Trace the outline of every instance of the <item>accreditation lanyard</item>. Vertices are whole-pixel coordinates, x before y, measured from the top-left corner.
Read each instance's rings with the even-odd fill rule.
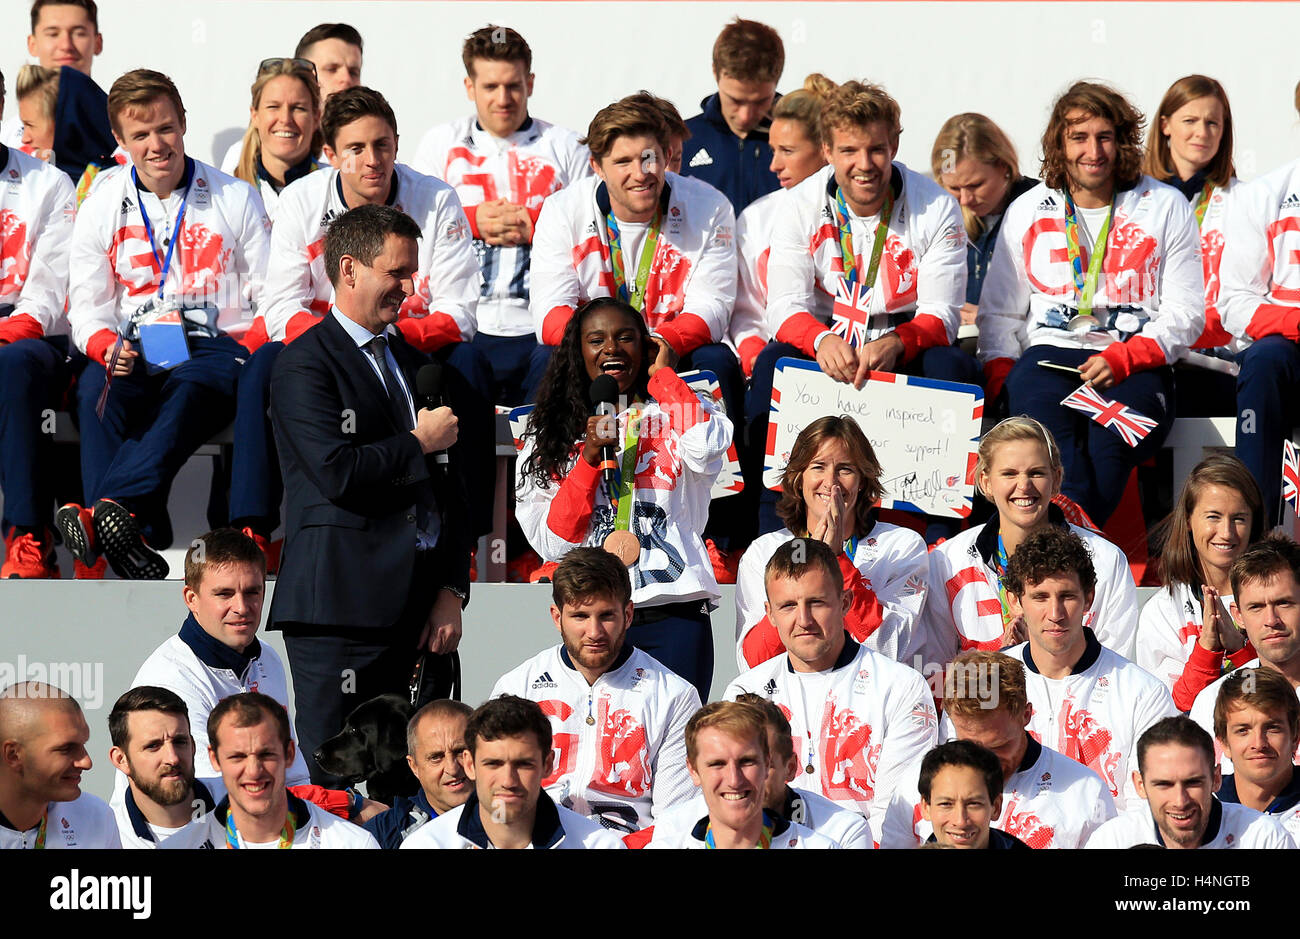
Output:
[[[171,237],[166,246],[165,256],[160,259],[155,244],[151,222],[143,204],[143,199],[137,196],[137,203],[155,264],[161,270],[158,287],[157,298],[162,299],[168,273],[176,244],[181,235],[181,228],[187,205],[189,187],[187,185],[173,228]],[[133,180],[138,190],[140,186],[136,169],[133,165],[131,171]]]
[[[1078,298],[1078,316],[1091,316],[1094,295],[1104,259],[1109,231],[1115,208],[1114,196],[1090,254],[1086,274],[1083,268],[1082,254],[1079,238],[1079,227],[1076,214],[1076,206],[1067,188],[1064,194],[1066,207],[1065,215],[1067,254],[1072,267],[1073,276]]]
[[[837,185],[835,200],[843,273],[846,282],[852,285],[857,282],[859,274],[857,256],[854,249],[850,221],[850,214],[841,189]],[[874,288],[892,214],[894,201],[892,189],[888,189],[876,228],[869,265],[862,284],[868,291]]]
[[[657,207],[654,218],[647,232],[641,249],[635,281],[630,287],[627,282],[621,243],[621,234],[616,217],[612,211],[606,213],[606,223],[612,269],[618,297],[631,305],[640,312],[644,307],[646,288],[662,222],[662,211]]]
[[[288,849],[292,847],[296,830],[296,826],[292,810],[287,812],[284,828],[283,826],[277,848],[280,849]],[[233,816],[233,811],[228,809],[226,820],[226,848],[231,849],[237,849],[241,847]]]
[[[765,809],[763,815],[763,823],[756,849],[770,849],[774,829],[774,825]],[[705,835],[706,849],[717,849],[712,830],[711,820]]]
[[[1199,230],[1201,228],[1214,187],[1213,181],[1207,181],[1197,200],[1194,211],[1197,224]]]
[[[628,423],[624,451],[621,464],[615,523],[615,531],[629,531],[631,526],[631,516],[636,479],[637,456],[639,437],[639,419],[641,412],[634,408],[628,411]]]
[[[1001,534],[999,534],[997,543],[996,566],[997,587],[1000,604],[1000,609],[1004,630],[1012,619],[1006,589],[1003,582],[1009,562]]]

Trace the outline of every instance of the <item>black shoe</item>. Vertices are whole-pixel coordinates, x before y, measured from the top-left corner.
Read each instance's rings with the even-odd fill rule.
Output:
[[[163,557],[147,545],[142,536],[136,520],[126,508],[111,500],[101,499],[94,504],[93,522],[97,544],[116,574],[123,579],[165,579],[169,573],[169,565]]]
[[[100,556],[95,544],[91,514],[89,510],[74,503],[68,503],[58,509],[54,520],[64,544],[75,560],[86,566],[93,566],[98,560]]]

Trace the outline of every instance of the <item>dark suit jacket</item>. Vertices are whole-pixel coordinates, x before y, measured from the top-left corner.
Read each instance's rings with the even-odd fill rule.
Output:
[[[417,506],[438,507],[442,529],[434,555],[439,583],[468,593],[471,542],[458,443],[450,449],[446,474],[422,454],[416,437],[393,422],[382,385],[362,352],[330,313],[280,353],[272,374],[270,411],[287,495],[286,536],[268,624],[272,630],[289,623],[352,627],[389,627],[402,616],[415,558]],[[413,393],[417,369],[430,360],[394,333],[389,345]],[[457,379],[450,368],[443,373],[449,385]]]

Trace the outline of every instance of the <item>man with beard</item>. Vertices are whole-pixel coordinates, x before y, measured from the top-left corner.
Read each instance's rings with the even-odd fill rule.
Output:
[[[1139,845],[1156,844],[1167,849],[1212,849],[1295,848],[1294,842],[1278,820],[1239,804],[1222,802],[1214,794],[1222,778],[1214,760],[1214,746],[1210,735],[1184,714],[1160,720],[1142,734],[1137,743],[1137,769],[1132,775],[1139,794],[1145,801],[1104,824],[1089,838],[1086,848],[1127,848]]]
[[[186,704],[176,693],[153,685],[132,688],[118,699],[109,715],[109,729],[113,745],[109,752],[110,761],[126,775],[129,785],[123,802],[113,807],[121,842],[124,848],[157,849],[213,848],[206,816],[214,806],[212,795],[194,776],[194,745]]]
[[[686,764],[685,725],[701,703],[694,687],[647,654],[623,642],[632,619],[631,584],[627,569],[615,555],[595,547],[580,547],[567,554],[552,575],[553,599],[551,614],[563,640],[498,679],[490,697],[513,694],[537,702],[551,722],[556,760],[542,783],[556,803],[618,831],[631,832],[650,824],[665,808],[691,798],[694,789]]]

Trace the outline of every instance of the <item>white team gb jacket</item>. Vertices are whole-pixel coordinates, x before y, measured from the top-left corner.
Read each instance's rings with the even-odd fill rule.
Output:
[[[52,802],[47,805],[44,849],[120,849],[121,843],[114,813],[104,801],[89,793],[83,792],[78,798],[69,802]],[[31,828],[20,832],[0,824],[0,849],[32,850],[36,848],[40,827],[39,823]]]
[[[774,826],[770,849],[838,849],[842,847],[839,843],[802,825],[783,818],[777,818]],[[658,830],[647,845],[646,849],[708,849],[706,840],[709,818],[707,813],[692,826],[661,835]]]
[[[920,674],[846,638],[843,652],[832,668],[820,673],[796,673],[790,665],[788,654],[777,656],[739,676],[722,695],[732,701],[741,693],[755,693],[774,701],[788,717],[801,770],[799,781],[808,790],[819,792],[843,808],[867,812],[875,843],[881,844],[886,815],[896,790],[916,803],[917,770],[921,759],[937,741],[937,719],[930,689]]]
[[[1021,765],[1004,783],[1001,812],[992,826],[1019,839],[1033,849],[1071,849],[1083,847],[1094,831],[1117,814],[1113,798],[1096,773],[1030,738]],[[930,823],[920,819],[917,811],[917,844],[923,843],[933,831]],[[945,719],[945,727],[951,731],[951,724]]]
[[[781,816],[827,839],[842,849],[874,849],[872,834],[866,818],[858,812],[843,808],[823,796],[807,790],[786,786],[786,804]],[[656,819],[652,839],[647,847],[680,846],[679,839],[689,836],[698,821],[710,814],[703,794],[697,790],[689,801],[675,806]]]
[[[998,529],[996,519],[958,534],[929,551],[928,594],[926,606],[926,662],[948,663],[957,653],[971,649],[999,649],[1004,628],[995,566]],[[1092,628],[1103,645],[1126,658],[1132,657],[1138,626],[1138,605],[1133,577],[1125,555],[1103,535],[1066,522],[1054,505],[1048,509],[1054,523],[1068,524],[1069,530],[1081,538],[1091,554],[1097,580],[1092,607],[1085,615],[1084,625]]]
[[[1209,821],[1200,848],[1208,849],[1295,848],[1296,844],[1277,819],[1238,804],[1221,802],[1216,796],[1212,803]],[[1107,822],[1094,833],[1085,846],[1090,849],[1126,849],[1138,845],[1164,845],[1147,802],[1141,802],[1138,806]]]
[[[1167,588],[1162,588],[1143,605],[1139,620],[1135,660],[1136,664],[1159,678],[1171,692],[1181,677],[1199,637],[1203,614],[1202,601],[1194,595],[1187,585],[1179,583]],[[1231,598],[1223,597],[1225,607]]]
[[[1199,236],[1192,208],[1181,191],[1143,175],[1134,187],[1118,193],[1092,309],[1104,331],[1072,332],[1067,324],[1078,313],[1078,296],[1066,246],[1065,198],[1041,182],[1008,206],[983,286],[979,308],[979,358],[982,364],[998,358],[1018,359],[1033,344],[1102,351],[1114,341],[1140,335],[1156,345],[1138,356],[1144,366],[1171,364],[1197,340],[1204,325],[1205,298]],[[1092,244],[1081,244],[1085,269]]]
[[[554,803],[543,789],[538,798],[531,847],[537,849],[627,849],[617,833],[586,817]],[[491,849],[495,847],[487,836],[480,817],[477,793],[472,793],[468,801],[433,819],[406,838],[400,846],[400,850],[447,849]]]
[[[1198,694],[1189,713],[1190,717],[1214,739],[1215,754],[1223,774],[1233,773],[1233,761],[1228,757],[1214,731],[1214,708],[1220,688],[1228,676],[1225,674]],[[1261,667],[1261,660],[1257,658],[1239,667],[1252,669]],[[1300,688],[1297,688],[1297,697],[1300,698]]]
[[[478,262],[471,245],[468,224],[454,190],[448,184],[398,163],[395,167],[389,204],[411,217],[421,230],[413,295],[402,304],[398,325],[406,339],[426,353],[452,342],[471,340],[476,332],[475,309],[481,285]],[[270,260],[263,307],[270,340],[294,339],[328,312],[333,301],[333,289],[326,272],[323,253],[325,230],[333,219],[347,211],[338,169],[321,169],[291,183],[281,193],[271,239]]]
[[[1027,642],[1003,651],[1024,663],[1028,696],[1034,711],[1027,729],[1036,740],[1094,771],[1110,791],[1119,812],[1141,802],[1130,772],[1137,768],[1137,741],[1143,732],[1162,718],[1179,714],[1168,691],[1158,679],[1099,643],[1091,630],[1085,628],[1087,645],[1072,674],[1060,679],[1048,679],[1038,671]]]
[[[920,349],[955,340],[965,291],[967,266],[965,232],[958,202],[935,182],[895,161],[892,174],[895,200],[875,285],[866,301],[865,340],[897,330],[910,358]],[[835,209],[834,167],[826,166],[788,191],[771,225],[771,247],[767,265],[767,323],[769,334],[779,341],[791,342],[812,356],[817,339],[827,331],[844,268]],[[873,248],[874,229],[849,219],[863,277]],[[801,313],[810,315],[823,326],[817,330]]]
[[[302,800],[287,791],[288,807],[295,820],[295,830],[291,849],[302,850],[341,849],[379,849],[378,843],[370,833],[360,826],[333,815],[315,804]],[[208,813],[209,839],[220,849],[228,848],[226,822],[229,800],[223,800],[213,811]],[[277,842],[249,845],[237,831],[239,848],[276,848]]]
[[[67,297],[69,253],[76,209],[75,190],[69,177],[58,168],[8,147],[6,160],[0,168],[0,314],[5,306],[12,307],[6,318],[0,318],[0,339],[12,341],[22,338],[33,338],[65,330],[64,309]]]
[[[144,304],[156,301],[161,265],[183,197],[187,208],[165,286],[164,299],[182,298],[187,306],[211,305],[217,309],[216,329],[238,339],[248,331],[260,296],[269,245],[270,224],[258,193],[249,185],[199,161],[189,160],[188,180],[164,202],[135,184],[130,166],[102,173],[78,210],[72,238],[68,318],[74,343],[83,352],[101,330],[119,331]],[[148,213],[153,235],[153,250],[142,219],[141,208]]]
[[[1296,340],[1296,307],[1300,307],[1300,159],[1233,189],[1234,201],[1225,226],[1226,242],[1220,269],[1221,283],[1218,308],[1225,328],[1245,345],[1268,334],[1282,334]]]
[[[732,441],[732,424],[706,395],[698,396],[667,366],[657,371],[647,388],[654,401],[641,407],[631,530],[641,542],[641,556],[629,571],[633,584],[633,601],[636,605],[704,600],[715,603],[721,595],[701,535],[707,519],[711,488]],[[615,527],[616,517],[598,470],[581,458],[580,448],[575,448],[575,458],[563,480],[539,488],[531,474],[519,474],[516,516],[530,544],[545,561],[557,561],[577,545],[600,546]],[[620,467],[627,447],[629,411],[618,414],[620,444],[616,456]],[[527,435],[517,465],[523,467],[533,448],[533,438]]]
[[[734,236],[734,212],[727,198],[703,181],[668,172],[661,202],[663,216],[642,312],[651,331],[661,334],[680,354],[725,338],[736,296],[737,269]],[[605,214],[609,205],[604,182],[595,176],[578,181],[546,200],[536,226],[532,252],[532,286],[530,304],[538,342],[557,346],[573,310],[589,299],[616,295]],[[624,258],[624,268],[629,279],[635,278],[639,258]]]
[[[589,151],[572,131],[532,117],[507,138],[497,138],[480,126],[473,114],[430,129],[422,139],[412,166],[418,171],[452,184],[468,216],[479,204],[504,199],[527,210],[535,224],[544,201],[555,192],[591,174]],[[529,307],[531,243],[518,246],[489,245],[480,239],[473,242],[484,278],[483,292],[478,301],[476,316],[479,330],[490,335],[515,336],[532,334],[535,330]]]
[[[190,616],[178,635],[170,636],[140,666],[130,687],[157,686],[173,691],[185,702],[195,746],[194,774],[219,797],[224,791],[220,773],[210,762],[207,717],[221,700],[234,694],[256,691],[269,696],[288,708],[289,702],[286,670],[274,648],[258,639],[260,651],[238,675],[230,666],[237,657],[233,653],[220,659],[212,654],[210,643],[204,643],[201,629]],[[290,731],[295,744],[295,758],[286,771],[286,786],[307,785],[310,779],[304,756],[297,746],[296,730],[291,720]],[[115,808],[123,803],[129,785],[125,774],[117,771],[111,801]]]
[[[665,809],[689,799],[695,789],[686,766],[685,725],[701,704],[695,688],[649,655],[628,644],[608,670],[590,686],[574,666],[563,644],[544,651],[497,680],[490,697],[511,694],[537,702],[551,722],[554,766],[543,785],[557,804],[604,822],[606,827],[631,832],[652,824]]]
[[[766,312],[768,293],[767,273],[771,248],[771,234],[775,220],[784,205],[787,190],[782,189],[767,194],[749,204],[737,218],[736,241],[739,270],[737,298],[728,333],[728,341],[742,358],[757,354],[771,337],[768,329]]]
[[[858,583],[852,583],[846,578],[845,589],[870,591],[876,599],[872,612],[875,622],[861,625],[872,630],[862,641],[866,646],[890,659],[911,665],[913,653],[920,647],[920,617],[926,601],[928,569],[926,544],[912,529],[877,521],[869,532],[859,540],[851,562],[858,575]],[[735,594],[736,606],[737,662],[742,671],[749,667],[744,658],[743,645],[751,630],[765,618],[764,604],[766,599],[764,572],[767,563],[779,547],[795,537],[788,529],[761,535],[746,551],[738,568]]]
[[[168,849],[209,849],[224,846],[223,842],[212,842],[213,833],[206,816],[216,808],[215,803],[207,788],[196,780],[191,803],[194,809],[202,808],[202,813],[180,829],[165,829],[151,826],[137,805],[133,790],[127,790],[124,801],[112,805],[123,849]]]

